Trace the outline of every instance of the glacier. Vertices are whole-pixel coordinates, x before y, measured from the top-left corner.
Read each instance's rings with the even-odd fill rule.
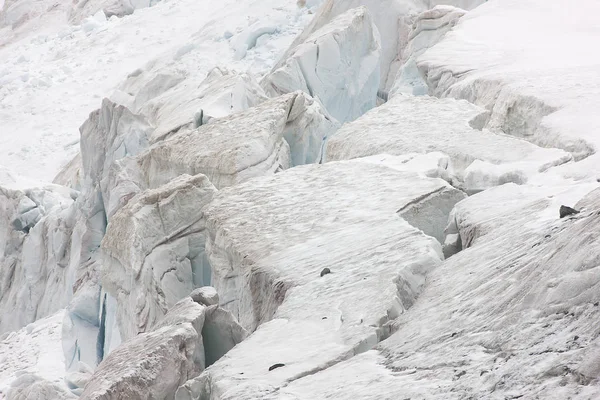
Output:
[[[494,398],[595,399],[600,381],[598,327],[600,268],[600,179],[596,109],[600,98],[595,47],[600,35],[595,1],[488,0],[252,0],[216,2],[183,0],[94,0],[81,2],[5,0],[0,8],[0,399],[159,399],[163,400],[437,399]]]

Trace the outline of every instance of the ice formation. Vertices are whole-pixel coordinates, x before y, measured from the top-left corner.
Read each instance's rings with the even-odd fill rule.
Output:
[[[318,399],[598,398],[600,377],[598,332],[600,271],[600,168],[597,108],[600,103],[597,46],[600,30],[595,18],[600,9],[594,0],[544,2],[540,0],[253,0],[212,2],[205,0],[95,0],[75,2],[0,0],[0,251],[0,399],[314,400]]]

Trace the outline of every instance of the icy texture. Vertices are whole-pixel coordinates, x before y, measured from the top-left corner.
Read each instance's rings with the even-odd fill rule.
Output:
[[[85,388],[80,398],[84,400],[101,399],[146,399],[151,398],[160,400],[173,398],[173,394],[179,385],[203,370],[204,366],[203,348],[198,347],[201,343],[201,330],[204,323],[205,307],[193,302],[190,298],[186,298],[176,305],[173,309],[154,330],[139,335],[114,350],[99,366]]]
[[[146,331],[158,321],[177,301],[186,296],[196,287],[210,283],[210,269],[204,253],[205,223],[201,208],[211,200],[216,190],[204,175],[192,177],[184,175],[157,189],[148,190],[133,198],[111,219],[102,243],[103,262],[102,273],[102,285],[117,301],[117,318],[121,339],[126,340]]]
[[[550,8],[544,0],[535,0],[524,3],[517,0],[489,2],[464,16],[454,30],[439,43],[418,59],[418,67],[425,76],[431,94],[465,99],[491,111],[488,128],[524,138],[544,147],[562,148],[572,153],[577,160],[588,159],[558,168],[557,174],[575,179],[596,178],[600,175],[600,160],[596,154],[600,141],[596,133],[600,127],[600,120],[596,111],[600,105],[598,93],[600,79],[597,73],[599,61],[597,53],[588,49],[596,47],[600,29],[594,18],[600,11],[600,3],[587,1],[576,7],[568,0],[557,1]],[[504,29],[509,22],[511,29]],[[590,27],[582,31],[581,26]]]
[[[296,92],[267,101],[247,111],[216,120],[195,130],[184,130],[155,145],[137,158],[140,172],[150,187],[157,187],[182,174],[205,174],[217,188],[229,186],[257,176],[274,173],[291,166],[291,155],[299,163],[319,160],[324,140],[337,125],[328,118],[314,101],[301,92]]]
[[[581,197],[591,185],[557,188],[540,188],[506,185],[471,197],[458,205],[457,209],[480,210],[465,217],[472,229],[484,228],[487,233],[480,235],[470,248],[454,256],[430,273],[427,286],[416,304],[394,322],[399,330],[376,349],[326,370],[293,382],[276,395],[262,397],[268,399],[311,399],[331,396],[337,399],[395,399],[399,398],[456,399],[469,397],[482,398],[535,398],[560,399],[576,395],[581,398],[598,397],[597,326],[590,322],[598,318],[599,284],[597,231],[600,227],[599,209],[568,219],[558,219],[558,204]],[[504,200],[510,197],[514,200],[508,207]],[[554,217],[547,217],[552,210]]]
[[[505,135],[475,129],[485,121],[485,111],[464,101],[458,101],[451,99],[441,99],[425,96],[418,97],[398,95],[385,104],[371,111],[359,119],[342,127],[327,143],[326,160],[341,160],[385,153],[399,155],[416,152],[421,153],[437,151],[447,154],[450,158],[454,173],[468,191],[477,191],[508,182],[526,183],[530,177],[551,167],[569,161],[572,157],[562,150],[540,148],[526,141]]]
[[[365,7],[359,7],[345,12],[308,36],[303,42],[298,44],[288,51],[288,55],[260,82],[268,94],[275,96],[299,90],[304,91],[320,101],[331,115],[342,123],[353,120],[375,106],[380,73],[379,68],[380,47],[379,34],[373,24],[371,16]]]
[[[219,298],[218,294],[214,288],[210,286],[205,286],[196,289],[190,293],[190,297],[196,302],[203,305],[208,306],[215,305],[219,304]]]
[[[247,399],[258,398],[300,377],[320,370],[371,348],[390,334],[389,322],[412,306],[423,287],[425,274],[441,262],[441,247],[438,243],[401,219],[396,212],[445,190],[458,192],[443,181],[368,163],[352,161],[294,168],[271,177],[258,178],[243,184],[222,190],[206,208],[208,233],[207,250],[213,271],[213,284],[219,292],[221,305],[240,318],[240,323],[254,333],[199,377],[180,389],[177,398],[226,398]],[[443,197],[449,210],[462,196],[458,193],[452,198]],[[430,222],[426,211],[421,218],[414,218],[415,227]],[[255,353],[258,348],[267,349],[257,358]],[[332,273],[320,276],[325,267]],[[269,372],[278,362],[284,365]]]
[[[0,332],[16,330],[38,319],[49,315],[66,306],[69,298],[71,279],[70,271],[67,267],[71,250],[69,238],[75,222],[70,207],[73,201],[70,191],[65,188],[27,189],[23,191],[0,188],[0,280],[2,289],[0,293]]]
[[[79,399],[157,399],[173,399],[177,388],[188,379],[193,378],[239,343],[247,337],[247,332],[237,323],[231,314],[215,305],[207,307],[193,301],[189,296],[174,305],[164,317],[148,332],[139,334],[116,349],[101,363],[90,379]]]
[[[67,388],[61,380],[64,373],[64,366],[61,345],[61,327],[64,311],[60,311],[50,316],[39,320],[15,332],[6,333],[0,337],[0,398],[6,395],[11,385],[20,387],[29,386],[29,383],[22,384],[35,378],[22,378],[28,375],[36,375],[35,380],[42,379],[57,386],[66,392]],[[40,383],[40,386],[49,386],[45,383]],[[54,397],[45,397],[49,399]]]
[[[70,162],[66,164],[56,177],[53,179],[53,183],[71,188],[78,191],[82,190],[82,164],[81,153],[78,153]]]
[[[267,97],[252,75],[248,74],[240,74],[222,67],[216,67],[209,72],[205,79],[199,81],[198,73],[184,78],[181,74],[153,74],[141,71],[131,75],[115,94],[110,97],[120,100],[135,112],[144,116],[155,129],[152,135],[152,142],[162,139],[170,133],[185,127],[193,129],[207,122],[212,118],[218,118],[246,110],[263,102]],[[130,97],[131,91],[138,94]]]
[[[402,64],[395,77],[390,78],[393,83],[388,95],[390,97],[398,93],[405,93],[417,95],[427,94],[429,89],[426,83],[423,79],[417,67],[416,59],[428,49],[440,41],[449,30],[453,28],[461,17],[466,13],[464,10],[449,6],[436,6],[435,8],[423,12],[417,16],[413,24],[408,37],[408,43],[402,54],[402,59],[398,61]]]
[[[76,399],[77,397],[59,386],[43,379],[38,376],[31,374],[22,374],[13,383],[11,388],[6,396],[6,400],[44,400],[48,399],[61,400]]]
[[[0,163],[26,177],[50,181],[79,150],[77,129],[90,113],[99,106],[100,100],[110,95],[129,75],[141,72],[150,79],[158,75],[179,75],[187,89],[176,88],[180,93],[189,94],[198,93],[198,85],[216,65],[261,76],[271,69],[281,54],[312,17],[307,9],[299,9],[294,1],[268,0],[227,0],[216,2],[208,0],[179,0],[160,2],[151,8],[137,9],[135,13],[124,18],[111,17],[106,6],[114,0],[84,2],[92,6],[87,17],[96,13],[99,4],[110,18],[99,28],[85,33],[80,25],[70,25],[67,20],[73,2],[48,0],[7,0],[4,10],[12,9],[17,20],[24,14],[29,15],[22,22],[3,27],[4,13],[0,10],[0,127],[0,138],[3,144],[0,148]],[[235,61],[226,33],[236,34],[258,20],[268,21],[278,28],[276,34],[263,34],[243,60]],[[126,91],[127,96],[137,97],[138,91]]]

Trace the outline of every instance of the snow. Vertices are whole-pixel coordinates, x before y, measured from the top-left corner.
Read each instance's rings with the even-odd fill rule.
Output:
[[[600,289],[600,165],[597,109],[600,105],[597,6],[595,1],[439,0],[223,0],[86,0],[71,2],[0,0],[0,257],[0,397],[21,400],[138,398],[235,400],[537,398],[598,398]],[[565,205],[577,210],[566,217],[559,211]]]
[[[50,316],[38,320],[17,331],[6,333],[0,337],[0,398],[5,395],[12,382],[20,375],[28,373],[34,374],[67,390],[66,386],[63,381],[64,374],[63,353],[61,345],[61,328],[64,311],[60,310]]]
[[[433,94],[465,99],[491,111],[488,128],[524,138],[544,147],[555,147],[570,151],[577,160],[585,160],[580,164],[566,165],[558,168],[556,173],[566,177],[579,179],[600,177],[600,160],[596,154],[600,144],[600,139],[596,133],[600,127],[600,120],[596,111],[599,106],[600,77],[597,73],[600,63],[597,52],[589,50],[596,47],[600,29],[594,17],[600,12],[600,3],[593,1],[585,1],[576,4],[567,0],[560,0],[549,5],[543,0],[523,2],[517,0],[489,1],[462,18],[456,29],[446,35],[442,41],[419,58],[418,66],[425,76]],[[510,20],[510,30],[503,25]]]
[[[350,161],[292,168],[272,176],[259,178],[220,191],[205,209],[208,230],[207,251],[213,272],[213,284],[219,292],[220,303],[237,317],[242,325],[254,333],[195,380],[188,382],[179,392],[184,396],[250,399],[259,397],[257,391],[272,392],[298,378],[316,372],[370,348],[389,335],[389,323],[412,306],[423,288],[426,274],[438,265],[442,259],[440,243],[417,229],[430,223],[429,208],[450,210],[464,195],[440,179],[428,178],[413,172],[404,172],[379,164]],[[397,215],[418,203],[424,211],[412,217],[411,225]],[[254,349],[267,347],[271,350],[256,358]],[[444,206],[427,204],[429,198],[437,198]],[[270,371],[270,367],[279,363],[286,365]],[[327,267],[331,273],[321,275]],[[446,197],[444,190],[455,195]]]
[[[503,134],[479,129],[488,116],[485,110],[463,101],[451,99],[439,99],[427,96],[416,97],[399,94],[386,103],[372,110],[354,122],[345,125],[328,140],[325,160],[341,160],[376,155],[382,153],[401,155],[409,153],[426,153],[434,151],[445,153],[449,156],[448,174],[452,177],[469,192],[475,192],[508,182],[523,184],[536,175],[555,165],[563,164],[571,160],[571,155],[562,150],[541,148],[524,140]]]
[[[66,26],[63,20],[50,20],[39,29],[0,48],[0,139],[4,145],[0,148],[0,163],[28,178],[49,182],[76,153],[79,136],[78,129],[89,113],[100,106],[101,98],[108,96],[132,72],[160,56],[174,63],[173,56],[185,43],[195,46],[186,53],[177,55],[177,69],[206,75],[214,66],[225,64],[263,74],[272,67],[281,51],[285,49],[308,21],[308,8],[298,8],[293,1],[282,4],[277,0],[241,2],[230,0],[220,2],[187,0],[171,0],[158,3],[153,7],[137,10],[134,14],[118,19],[109,19],[102,26],[87,33],[79,26]],[[224,31],[241,32],[258,19],[276,21],[279,30],[274,34],[268,35],[239,62],[234,62],[234,53],[223,35]]]

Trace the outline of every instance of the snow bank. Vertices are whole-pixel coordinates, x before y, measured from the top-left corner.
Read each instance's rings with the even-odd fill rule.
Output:
[[[6,396],[12,385],[14,390],[12,397],[19,400],[18,393],[32,385],[32,381],[44,380],[48,385],[40,382],[40,386],[58,387],[54,393],[64,392],[68,393],[67,388],[63,381],[64,371],[64,364],[61,345],[61,327],[64,311],[62,310],[30,324],[17,331],[6,333],[0,336],[0,397]]]

